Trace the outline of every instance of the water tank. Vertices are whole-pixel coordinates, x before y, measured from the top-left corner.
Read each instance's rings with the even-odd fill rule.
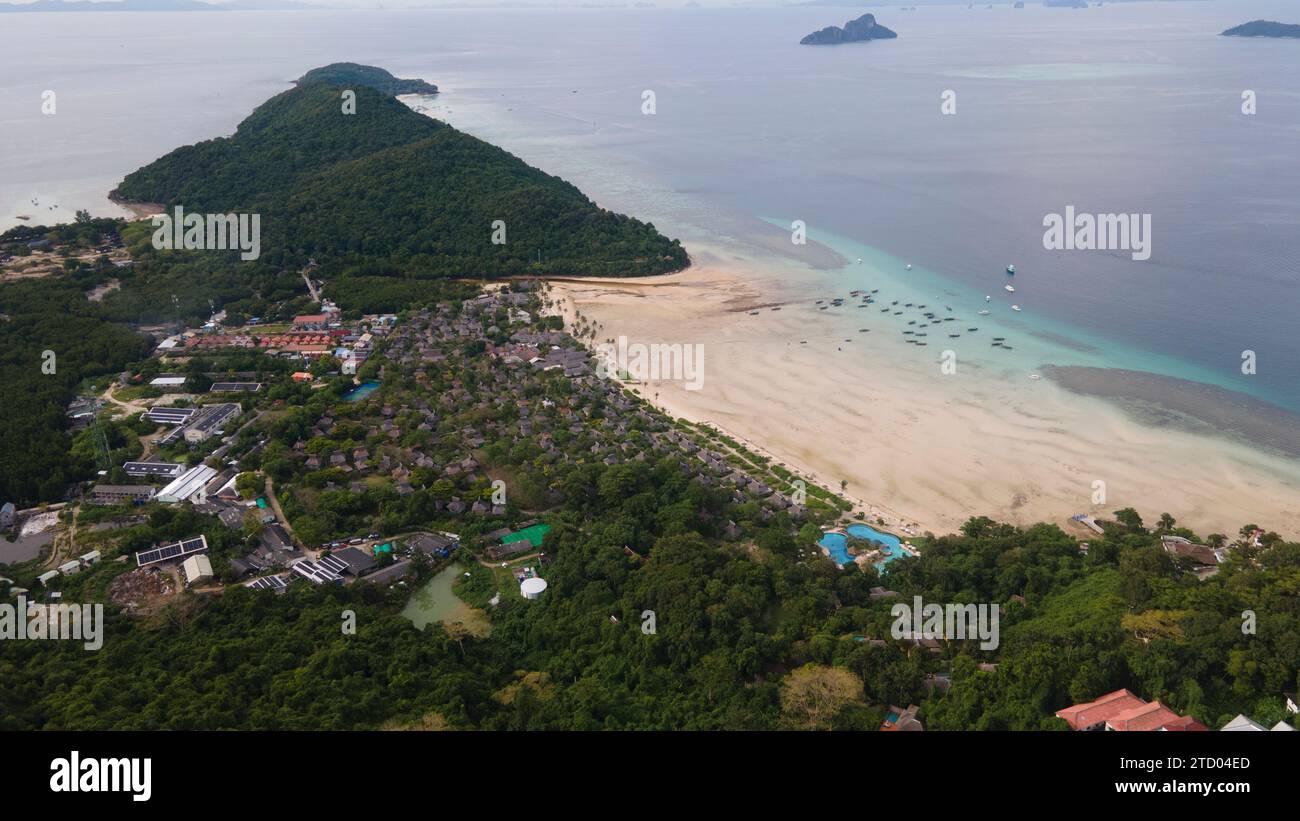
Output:
[[[541,578],[533,577],[524,580],[520,586],[521,595],[528,600],[538,599],[547,587],[547,582]]]

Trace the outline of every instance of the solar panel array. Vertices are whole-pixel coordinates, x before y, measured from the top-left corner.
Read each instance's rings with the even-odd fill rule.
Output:
[[[260,390],[261,384],[254,382],[216,382],[211,385],[210,391],[215,393],[228,392],[256,392]]]
[[[251,589],[281,591],[287,588],[287,583],[282,576],[271,576],[259,578],[245,585]]]
[[[196,413],[196,409],[192,408],[158,407],[149,409],[145,414],[151,421],[162,424],[182,424],[187,421]]]
[[[136,553],[136,559],[139,567],[160,562],[181,558],[197,553],[205,552],[208,548],[205,536],[201,535],[197,537]]]
[[[344,573],[349,569],[349,565],[343,560],[331,555],[320,558],[317,562],[318,566],[322,567],[337,575]]]
[[[208,407],[201,416],[192,423],[191,428],[205,432],[210,432],[220,427],[220,425],[234,416],[240,411],[240,406],[236,404],[222,404]]]
[[[316,584],[341,584],[343,580],[339,574],[309,560],[303,560],[293,565],[291,570],[300,576]]]
[[[179,440],[183,435],[185,429],[185,425],[178,425],[158,442],[162,445],[169,445]]]
[[[130,476],[167,476],[173,478],[178,477],[185,469],[184,464],[163,462],[127,462],[123,464],[124,471]]]

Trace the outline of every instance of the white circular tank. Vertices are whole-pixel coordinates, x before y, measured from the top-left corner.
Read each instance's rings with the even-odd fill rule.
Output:
[[[521,595],[526,599],[532,600],[538,599],[547,587],[547,582],[543,579],[535,577],[526,579],[521,583],[520,588]]]

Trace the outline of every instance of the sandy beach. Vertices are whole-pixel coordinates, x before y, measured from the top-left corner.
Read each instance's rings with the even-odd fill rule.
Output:
[[[575,317],[597,324],[596,343],[625,336],[632,342],[704,345],[706,377],[700,390],[685,390],[683,381],[662,380],[635,387],[648,399],[675,416],[712,424],[830,487],[847,482],[845,494],[888,523],[946,534],[975,514],[1024,525],[1043,520],[1072,528],[1068,517],[1082,512],[1108,517],[1118,508],[1133,507],[1151,524],[1164,511],[1203,536],[1215,531],[1231,535],[1248,522],[1291,536],[1300,534],[1300,462],[1231,441],[1168,426],[1154,427],[1104,399],[1074,394],[1052,383],[975,362],[959,363],[955,373],[942,373],[938,353],[922,355],[884,333],[832,334],[807,293],[799,294],[723,254],[693,251],[697,264],[680,274],[631,280],[553,280],[552,297],[571,328]],[[1104,503],[1092,501],[1104,489]]]

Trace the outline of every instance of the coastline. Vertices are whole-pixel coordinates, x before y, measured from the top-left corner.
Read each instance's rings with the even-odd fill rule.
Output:
[[[164,212],[166,208],[165,204],[140,202],[123,199],[110,192],[107,196],[108,201],[127,212],[136,220],[144,219],[152,215]]]
[[[671,416],[711,428],[737,441],[753,452],[766,456],[774,463],[834,492],[853,504],[852,517],[864,516],[868,522],[897,532],[904,537],[921,535],[919,522],[887,506],[858,495],[852,487],[841,489],[836,482],[820,476],[813,465],[795,455],[775,451],[735,427],[730,427],[702,414],[689,402],[673,394],[665,396],[654,389],[658,382],[627,382],[624,387]],[[709,269],[694,265],[671,274],[636,278],[564,277],[544,278],[553,287],[549,297],[553,300],[551,313],[562,318],[567,329],[572,331],[579,314],[588,320],[595,318],[578,307],[579,299],[588,306],[606,296],[615,298],[632,294],[639,298],[641,289],[648,291],[673,288],[694,289],[710,281]],[[738,313],[749,309],[735,306],[720,309],[728,313]],[[734,302],[747,297],[731,297],[723,302]],[[782,305],[784,301],[771,301],[768,305]],[[693,280],[702,275],[704,283]]]
[[[841,493],[869,517],[903,533],[951,533],[971,516],[985,515],[1023,526],[1041,521],[1068,527],[1069,517],[1081,512],[1110,518],[1114,510],[1132,506],[1150,521],[1166,511],[1199,533],[1232,533],[1251,520],[1284,534],[1300,532],[1300,461],[1180,424],[1154,425],[1133,415],[1116,390],[1079,392],[1082,382],[1029,381],[1016,369],[969,363],[964,377],[936,378],[933,363],[899,356],[897,341],[878,334],[844,339],[817,326],[822,320],[806,290],[795,297],[753,273],[751,265],[710,250],[693,255],[698,262],[680,273],[628,280],[552,279],[552,297],[569,328],[578,314],[597,325],[596,342],[622,335],[636,341],[701,344],[707,352],[704,387],[696,392],[668,379],[629,387],[671,415],[716,428],[806,477]],[[1105,483],[1106,501],[1093,504],[1095,482]],[[1199,398],[1202,417],[1214,399]],[[1187,394],[1183,413],[1195,411]]]

